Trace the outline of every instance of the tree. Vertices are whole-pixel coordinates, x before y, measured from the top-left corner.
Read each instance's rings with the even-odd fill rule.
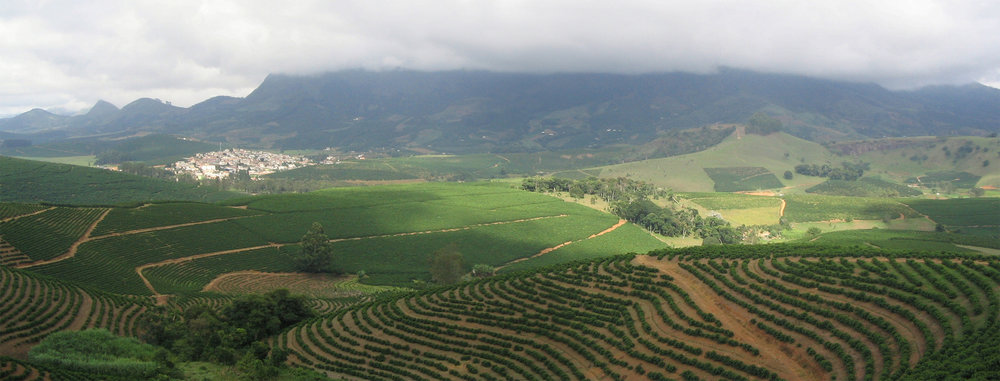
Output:
[[[302,238],[301,245],[301,250],[299,254],[293,257],[295,267],[300,271],[312,273],[327,272],[335,272],[331,267],[333,249],[328,237],[325,233],[321,224],[314,222],[311,227]]]
[[[973,197],[981,197],[985,195],[985,189],[980,187],[973,187],[970,191],[970,195]]]
[[[811,237],[815,237],[821,234],[822,232],[821,228],[815,227],[811,227],[807,229],[806,234]]]
[[[757,112],[749,118],[747,125],[746,132],[751,134],[766,135],[781,131],[783,127],[781,121],[762,112]]]
[[[787,180],[792,180],[793,178],[793,174],[790,170],[786,170],[784,173],[784,178]]]
[[[434,252],[430,259],[429,269],[432,280],[440,284],[450,284],[458,282],[464,274],[463,265],[463,256],[458,250],[456,244],[452,243]]]
[[[473,266],[473,276],[482,278],[494,276],[495,272],[495,267],[485,264],[477,264]]]

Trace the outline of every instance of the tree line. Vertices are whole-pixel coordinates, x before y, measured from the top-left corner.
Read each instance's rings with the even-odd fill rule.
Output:
[[[857,180],[863,176],[864,172],[869,169],[869,163],[862,162],[856,163],[843,162],[841,168],[836,168],[832,167],[828,164],[800,164],[795,167],[795,172],[804,175],[828,178],[832,180],[845,180],[852,181]]]

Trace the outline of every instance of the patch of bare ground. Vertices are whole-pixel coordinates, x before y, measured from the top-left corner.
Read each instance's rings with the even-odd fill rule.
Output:
[[[363,292],[355,290],[346,290],[335,287],[337,283],[357,278],[353,276],[336,276],[328,274],[288,273],[268,273],[250,270],[222,274],[211,281],[203,288],[202,292],[217,292],[227,294],[264,293],[279,289],[287,289],[293,293],[307,295],[312,297],[329,298],[364,295]]]
[[[806,353],[804,348],[795,348],[775,340],[749,322],[755,317],[739,306],[725,299],[691,274],[681,268],[676,261],[660,260],[651,256],[637,256],[632,263],[653,267],[674,278],[673,282],[686,291],[702,310],[713,315],[722,323],[722,327],[733,332],[733,340],[749,344],[760,351],[760,355],[754,358],[748,353],[736,350],[730,351],[726,356],[737,357],[742,361],[767,368],[786,380],[806,380],[815,379],[821,374],[825,373],[811,357]],[[702,348],[719,351],[723,346],[714,342]],[[846,373],[842,368],[838,370],[834,362],[838,379],[843,379]]]

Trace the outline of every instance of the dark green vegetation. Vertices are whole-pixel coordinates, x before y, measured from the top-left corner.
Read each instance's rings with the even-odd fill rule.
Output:
[[[725,167],[723,168],[703,168],[714,183],[714,189],[718,192],[726,192],[747,191],[780,188],[784,185],[770,171],[762,167]]]
[[[219,147],[215,144],[195,141],[168,135],[153,134],[139,137],[106,140],[95,138],[82,138],[34,145],[0,149],[0,154],[11,156],[38,157],[96,156],[95,165],[120,163],[130,161],[143,162],[150,165],[157,165],[168,164],[197,153],[213,151]]]
[[[289,362],[341,377],[368,379],[694,379],[825,379],[848,380],[907,379],[952,372],[976,379],[990,379],[1000,375],[993,366],[998,354],[990,349],[973,354],[966,346],[985,349],[1000,342],[1000,265],[995,258],[853,248],[766,245],[659,251],[650,256],[624,257],[577,263],[499,277],[366,303],[297,325],[274,341],[278,347],[290,350]],[[957,357],[972,354],[969,362]]]
[[[866,177],[855,181],[847,180],[828,180],[823,183],[807,189],[806,192],[810,193],[839,196],[872,197],[879,197],[886,198],[919,196],[923,194],[920,190],[915,189],[902,185],[889,182],[878,178]]]
[[[670,237],[679,237],[694,236],[715,244],[730,244],[741,243],[748,229],[746,227],[734,228],[726,221],[712,216],[702,217],[696,209],[677,206],[673,195],[644,182],[624,178],[610,179],[598,179],[593,177],[583,180],[573,180],[562,178],[528,178],[523,180],[521,189],[538,192],[568,192],[573,198],[582,198],[586,196],[598,197],[609,204],[608,211],[628,221],[643,227],[651,232]],[[658,200],[664,197],[669,203],[665,206],[658,205],[650,199]]]
[[[968,199],[928,200],[905,200],[906,204],[922,214],[926,215],[935,221],[950,228],[992,228],[995,236],[1000,234],[1000,198],[972,198]]]
[[[827,164],[820,165],[814,164],[801,164],[795,166],[795,172],[802,175],[830,178],[832,180],[838,180],[853,181],[862,177],[865,170],[869,169],[869,163],[855,163],[843,162],[842,167],[838,168],[832,167]]]
[[[159,375],[177,375],[168,361],[164,350],[153,345],[141,343],[137,339],[117,336],[104,329],[91,329],[82,331],[64,331],[51,334],[29,352],[29,358],[33,363],[49,367],[63,369],[74,372],[108,376],[124,379],[151,379]]]
[[[23,202],[30,203],[45,202],[61,204],[79,204],[102,205],[155,200],[172,200],[215,201],[233,197],[239,194],[187,184],[115,172],[102,169],[26,160],[0,156],[0,200],[7,202]]]

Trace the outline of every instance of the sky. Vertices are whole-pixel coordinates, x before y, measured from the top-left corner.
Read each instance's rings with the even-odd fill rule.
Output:
[[[647,73],[676,71],[710,73],[721,67],[876,83],[891,89],[909,89],[927,85],[978,82],[1000,88],[1000,0],[749,0],[743,1],[591,0],[297,0],[289,1],[229,0],[207,1],[181,0],[1,0],[0,5],[0,116],[11,116],[37,107],[61,113],[84,111],[102,99],[121,107],[141,97],[156,98],[185,108],[217,95],[245,97],[270,73],[309,74],[346,69],[479,70],[546,73],[569,72]]]

